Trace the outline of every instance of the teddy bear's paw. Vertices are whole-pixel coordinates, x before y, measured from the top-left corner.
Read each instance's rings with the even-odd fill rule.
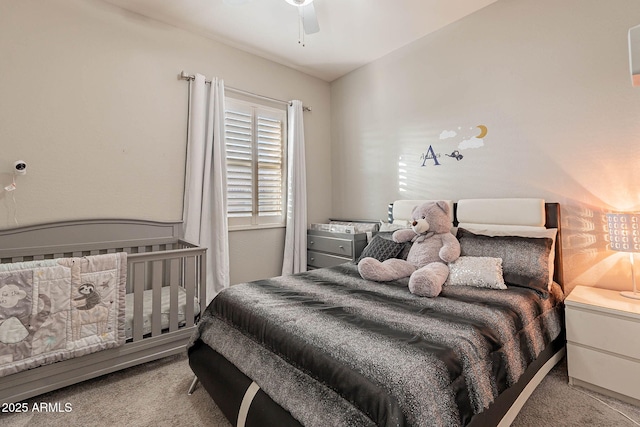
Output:
[[[394,280],[401,278],[410,276],[415,271],[415,267],[406,261],[393,258],[381,262],[374,258],[363,258],[358,265],[358,270],[360,274],[364,279],[382,282]]]
[[[438,285],[437,283],[433,283],[429,280],[416,280],[410,279],[409,284],[409,288],[410,292],[416,295],[426,297],[435,297],[439,295],[442,289],[442,285]]]
[[[379,280],[380,272],[381,262],[374,258],[370,257],[366,257],[359,261],[358,266],[358,270],[362,278],[375,281]]]
[[[449,273],[449,269],[444,263],[433,263],[421,268],[411,275],[409,282],[409,291],[417,295],[428,297],[435,297],[439,295],[442,290],[442,287]]]

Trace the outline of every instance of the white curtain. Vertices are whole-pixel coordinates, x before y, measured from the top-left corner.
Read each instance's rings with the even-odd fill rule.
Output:
[[[229,257],[226,182],[226,161],[224,135],[224,84],[222,79],[213,78],[210,86],[205,83],[205,76],[196,73],[195,79],[190,84],[190,96],[189,121],[183,216],[184,239],[207,248],[206,263],[206,288],[207,304],[223,289],[229,286]]]
[[[289,103],[288,112],[288,142],[288,177],[287,182],[288,196],[284,257],[282,271],[283,275],[306,271],[307,255],[306,251],[307,241],[307,208],[306,185],[305,147],[304,138],[303,111],[302,101],[295,100]]]

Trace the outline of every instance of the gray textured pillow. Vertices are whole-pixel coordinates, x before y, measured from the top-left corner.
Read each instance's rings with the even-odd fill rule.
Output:
[[[502,259],[490,257],[479,257],[461,256],[455,261],[449,264],[449,275],[445,284],[452,286],[471,286],[495,289],[507,289],[503,278]]]
[[[506,283],[531,288],[544,292],[548,292],[548,280],[549,274],[548,259],[553,241],[549,238],[533,238],[514,236],[489,236],[477,235],[459,227],[456,238],[460,241],[461,251],[461,256],[493,257],[502,259],[503,276]]]
[[[405,246],[405,243],[397,243],[390,239],[391,233],[385,238],[382,233],[378,233],[373,238],[365,248],[356,262],[358,263],[362,259],[366,257],[372,257],[382,262],[384,260],[397,257]]]

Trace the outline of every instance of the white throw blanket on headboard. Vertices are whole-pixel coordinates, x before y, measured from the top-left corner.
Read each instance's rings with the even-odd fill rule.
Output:
[[[111,254],[50,260],[24,262],[0,265],[0,377],[43,365],[122,345],[124,341],[126,267],[126,253]]]

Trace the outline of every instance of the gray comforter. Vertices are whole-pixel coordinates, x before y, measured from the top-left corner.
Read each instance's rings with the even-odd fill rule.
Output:
[[[350,425],[413,426],[451,426],[467,424],[473,416],[488,407],[498,394],[517,381],[527,367],[547,345],[561,333],[562,292],[557,285],[548,293],[511,285],[507,290],[482,289],[466,286],[446,287],[437,298],[421,298],[409,293],[405,281],[382,283],[367,281],[359,276],[355,265],[344,264],[336,267],[234,286],[220,293],[208,307],[193,341],[199,338],[230,361],[251,378],[274,400],[306,426]]]

